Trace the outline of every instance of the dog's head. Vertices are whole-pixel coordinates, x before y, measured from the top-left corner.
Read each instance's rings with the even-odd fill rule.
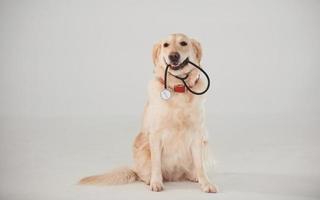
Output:
[[[199,42],[193,39],[189,38],[183,34],[173,34],[154,45],[153,52],[153,61],[155,66],[165,68],[169,63],[170,67],[170,70],[176,75],[184,74],[189,72],[193,68],[187,63],[183,63],[188,59],[195,63],[200,64],[201,57],[202,55],[202,51],[201,46]]]

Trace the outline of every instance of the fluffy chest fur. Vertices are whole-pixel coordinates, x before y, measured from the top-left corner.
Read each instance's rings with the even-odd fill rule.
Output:
[[[159,94],[162,88],[155,83],[151,83],[151,88],[149,91],[149,101],[145,109],[145,116],[143,126],[144,132],[150,134],[160,134],[162,154],[161,159],[161,166],[164,178],[168,180],[180,180],[185,174],[189,174],[193,169],[192,154],[190,148],[191,144],[195,138],[199,136],[202,132],[204,124],[203,97],[199,96],[195,96],[189,93],[175,93],[170,99],[166,101],[160,98]]]
[[[160,93],[163,88],[163,86],[156,81],[152,81],[149,86],[149,100],[145,108],[143,123],[143,130],[149,133],[163,131],[163,132],[168,131],[180,134],[184,132],[192,131],[196,131],[202,127],[204,122],[204,113],[203,104],[204,100],[202,96],[196,96],[188,92],[184,93],[174,93],[169,100],[164,100],[160,98]]]

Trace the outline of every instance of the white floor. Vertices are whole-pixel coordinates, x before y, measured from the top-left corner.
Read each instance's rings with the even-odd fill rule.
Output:
[[[135,117],[123,117],[119,116],[110,118],[48,118],[42,119],[2,118],[0,122],[1,134],[0,161],[0,199],[11,200],[78,199],[176,199],[291,199],[320,199],[320,149],[319,145],[320,133],[319,117],[269,116],[213,116],[209,118],[208,123],[215,164],[214,173],[211,172],[214,182],[219,186],[220,192],[216,194],[206,194],[201,192],[198,185],[193,183],[165,183],[165,191],[158,193],[150,192],[147,186],[141,183],[117,186],[101,187],[77,186],[77,182],[81,177],[102,172],[113,167],[130,164],[131,160],[131,143],[139,128],[139,119]]]

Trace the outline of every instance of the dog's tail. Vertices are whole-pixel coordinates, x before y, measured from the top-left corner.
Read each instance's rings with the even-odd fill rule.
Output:
[[[127,167],[121,167],[123,168],[118,168],[104,174],[86,177],[80,180],[79,183],[79,184],[84,185],[111,185],[124,184],[134,182],[139,179],[138,178],[137,174],[131,169]]]

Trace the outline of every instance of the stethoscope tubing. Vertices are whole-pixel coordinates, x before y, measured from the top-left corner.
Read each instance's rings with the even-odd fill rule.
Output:
[[[196,92],[194,91],[189,87],[185,81],[188,78],[189,74],[182,78],[174,75],[173,76],[178,79],[182,81],[186,88],[192,93],[196,95],[202,95],[206,93],[209,90],[210,86],[210,78],[208,74],[200,67],[194,63],[189,60],[188,59],[188,63],[192,65],[199,70],[204,74],[207,80],[207,85],[206,89],[200,92]],[[167,77],[168,69],[170,66],[168,63],[167,66],[165,70],[164,79],[164,88],[167,89]]]

